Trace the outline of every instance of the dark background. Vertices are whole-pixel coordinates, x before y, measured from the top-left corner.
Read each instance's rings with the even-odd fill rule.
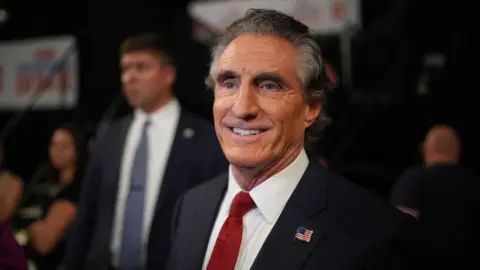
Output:
[[[333,120],[332,124],[325,132],[318,150],[327,158],[330,168],[358,183],[386,195],[393,181],[407,166],[421,164],[418,148],[429,126],[436,123],[449,123],[458,130],[464,140],[465,164],[475,169],[478,163],[477,100],[474,96],[478,90],[477,68],[479,56],[479,23],[475,12],[474,1],[442,2],[429,0],[363,0],[362,5],[363,29],[352,38],[354,86],[349,88],[340,85],[334,94],[329,97],[329,110]],[[120,96],[118,57],[119,44],[129,35],[145,31],[156,31],[174,39],[179,57],[179,75],[176,92],[184,107],[211,119],[212,94],[204,88],[203,81],[209,62],[208,47],[191,39],[191,20],[186,12],[187,0],[167,1],[103,1],[99,0],[67,1],[0,0],[0,7],[8,9],[12,18],[0,27],[0,41],[66,34],[77,36],[80,56],[80,101],[76,110],[34,111],[27,113],[4,142],[7,152],[7,166],[28,181],[41,163],[45,161],[49,138],[53,129],[61,123],[73,119],[82,123],[93,133],[101,116],[114,99]],[[427,96],[419,96],[416,92],[418,77],[425,70],[421,65],[423,55],[433,52],[442,53],[447,58],[445,71],[433,77]],[[317,37],[327,59],[340,71],[339,37]],[[17,112],[0,110],[0,128]],[[118,114],[126,113],[129,109],[124,105]]]

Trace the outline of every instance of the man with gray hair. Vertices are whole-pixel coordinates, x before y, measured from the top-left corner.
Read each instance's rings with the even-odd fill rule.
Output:
[[[307,131],[322,129],[326,122],[323,112],[324,95],[329,88],[319,47],[310,34],[307,26],[276,10],[249,10],[246,15],[229,26],[213,51],[210,75],[207,82],[214,89],[215,99],[213,111],[217,136],[230,165],[229,172],[186,193],[178,200],[173,222],[173,245],[167,270],[212,270],[321,269],[325,270],[376,269],[402,269],[404,245],[409,243],[410,228],[414,220],[363,189],[329,171],[315,162],[310,162],[304,148]]]

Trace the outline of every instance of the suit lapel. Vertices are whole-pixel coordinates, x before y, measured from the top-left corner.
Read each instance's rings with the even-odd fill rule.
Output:
[[[292,269],[301,269],[309,255],[325,235],[326,220],[326,216],[323,212],[326,206],[327,174],[311,162],[275,225],[267,238],[254,263],[251,269],[283,269],[287,270]],[[295,238],[298,227],[302,227],[313,231],[310,242],[306,242]]]
[[[197,212],[191,216],[193,220],[188,220],[190,224],[186,226],[192,227],[191,224],[195,224],[195,225],[191,231],[192,235],[185,235],[186,239],[197,239],[194,241],[189,241],[186,247],[190,252],[186,253],[190,255],[188,259],[188,265],[191,266],[185,269],[202,269],[203,262],[210,238],[211,233],[221,204],[228,186],[228,174],[224,174],[209,182],[210,187],[205,188],[209,194],[204,193],[200,194],[201,198],[198,199],[198,203],[199,207],[191,210]]]
[[[109,200],[109,204],[111,201],[112,207],[116,202],[116,198],[121,168],[122,159],[128,132],[128,130],[132,121],[132,117],[127,117],[119,126],[119,130],[111,133],[118,134],[119,135],[108,139],[114,141],[110,141],[108,145],[109,149],[107,152],[109,154],[106,158],[110,159],[110,166],[105,166],[106,170],[105,178],[107,179],[106,187],[107,185],[107,190],[112,191],[111,194],[113,195],[111,200]]]
[[[156,206],[155,214],[157,214],[169,194],[177,194],[170,191],[174,188],[178,188],[182,189],[182,182],[177,180],[181,179],[183,175],[181,175],[182,172],[189,173],[188,171],[185,171],[185,164],[189,163],[188,159],[189,157],[188,153],[192,150],[190,146],[191,139],[195,136],[195,132],[191,127],[191,121],[182,109],[175,133],[173,142],[163,176],[161,190],[158,196]]]
[[[132,117],[128,117],[121,122],[118,128],[111,133],[119,136],[112,136],[108,138],[109,142],[106,146],[105,157],[103,157],[111,162],[108,166],[104,166],[105,170],[103,178],[105,179],[103,190],[106,191],[102,197],[102,201],[101,205],[103,210],[100,217],[104,220],[98,224],[104,224],[104,228],[102,230],[105,240],[105,245],[109,245],[111,241],[112,231],[112,226],[114,219],[116,202],[117,198],[121,164],[123,156],[124,148],[125,143],[130,125],[132,121]]]

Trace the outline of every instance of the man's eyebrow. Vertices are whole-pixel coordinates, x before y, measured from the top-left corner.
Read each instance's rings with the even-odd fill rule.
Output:
[[[258,83],[266,81],[271,81],[271,82],[286,86],[288,86],[288,85],[285,79],[279,73],[273,72],[260,72],[262,73],[255,74],[253,77],[256,83]]]
[[[276,72],[260,72],[256,74],[254,74],[253,79],[257,85],[262,82],[269,81],[270,81],[277,84],[282,85],[286,87],[290,87],[287,82],[282,75]],[[227,79],[236,78],[240,77],[240,76],[237,72],[230,70],[222,70],[220,71],[219,71],[215,79],[216,82],[220,83]]]
[[[216,79],[217,82],[222,82],[227,79],[231,78],[235,78],[240,76],[235,72],[231,70],[222,70],[217,74]]]

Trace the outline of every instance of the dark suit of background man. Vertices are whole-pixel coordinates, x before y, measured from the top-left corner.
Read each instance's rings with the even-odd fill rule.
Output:
[[[81,199],[75,231],[71,240],[64,264],[64,269],[73,270],[77,269],[94,270],[120,269],[124,270],[143,269],[163,269],[168,255],[172,212],[176,199],[186,190],[227,170],[228,166],[214,133],[213,126],[188,113],[182,109],[172,93],[172,85],[175,79],[175,70],[170,47],[164,39],[152,34],[145,34],[127,39],[122,46],[121,65],[121,79],[125,96],[131,106],[135,108],[134,115],[121,120],[113,125],[94,150]]]
[[[323,96],[327,82],[319,49],[306,26],[290,17],[272,10],[252,10],[229,27],[215,48],[210,77],[215,92],[214,117],[217,136],[225,154],[231,165],[228,173],[191,190],[181,197],[176,208],[174,223],[174,238],[168,270],[235,270],[305,269],[309,270],[396,269],[401,267],[403,245],[408,243],[410,228],[414,220],[358,186],[328,171],[314,161],[310,162],[304,150],[305,130],[325,122],[321,117]]]
[[[479,251],[479,227],[478,216],[480,211],[479,204],[480,200],[479,183],[477,177],[468,169],[460,165],[461,151],[461,139],[451,127],[444,125],[436,125],[429,130],[422,146],[422,151],[424,162],[424,167],[409,168],[397,181],[392,191],[392,204],[401,210],[417,218],[419,225],[415,248],[416,262],[417,269],[480,269],[478,257]]]

